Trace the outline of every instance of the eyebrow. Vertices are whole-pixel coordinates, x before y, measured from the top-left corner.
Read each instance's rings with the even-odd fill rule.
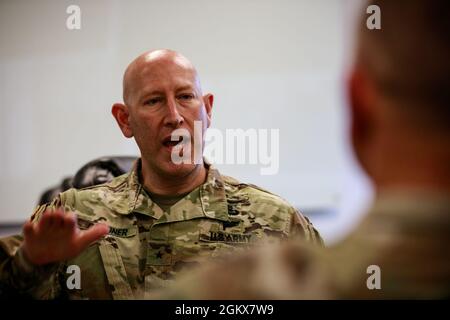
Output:
[[[164,92],[163,92],[159,90],[154,90],[143,94],[139,97],[139,101],[145,100],[147,98],[154,95],[164,95]]]
[[[139,97],[139,101],[145,100],[147,98],[154,95],[163,95],[166,93],[160,90],[153,90],[144,94]],[[196,91],[194,86],[190,85],[184,85],[176,89],[176,93],[187,90]]]
[[[176,92],[188,90],[192,90],[195,91],[195,88],[193,86],[189,85],[184,85],[186,86],[183,86],[177,89]]]
[[[154,91],[150,91],[144,94],[143,95],[143,96],[158,95],[163,95],[164,93],[163,91],[157,90],[152,90]]]

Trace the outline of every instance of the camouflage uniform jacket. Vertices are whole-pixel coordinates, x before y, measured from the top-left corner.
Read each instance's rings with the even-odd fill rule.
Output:
[[[1,240],[0,280],[18,290],[39,299],[55,298],[61,296],[73,299],[142,299],[149,293],[170,283],[178,271],[197,264],[204,257],[215,257],[222,252],[232,252],[267,241],[272,242],[289,237],[300,236],[311,242],[323,244],[320,236],[307,219],[280,197],[249,184],[243,184],[232,178],[220,175],[216,169],[209,167],[207,181],[176,203],[166,213],[148,196],[138,178],[139,165],[135,165],[131,172],[115,178],[109,183],[78,190],[72,189],[62,193],[49,204],[37,207],[32,219],[37,220],[47,208],[62,207],[77,214],[79,229],[85,229],[98,222],[104,222],[110,226],[110,234],[93,244],[77,257],[63,263],[42,267],[36,267],[29,264],[19,249],[22,240],[20,235]],[[81,288],[69,290],[67,284],[71,273],[66,273],[70,265],[80,266]]]

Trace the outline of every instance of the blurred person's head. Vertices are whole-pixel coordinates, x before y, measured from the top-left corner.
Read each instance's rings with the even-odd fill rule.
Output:
[[[191,138],[194,138],[194,121],[201,121],[202,138],[210,124],[213,96],[209,94],[203,95],[198,74],[195,68],[190,61],[179,53],[169,50],[156,50],[140,54],[128,67],[125,72],[123,82],[123,97],[124,103],[117,103],[113,105],[112,111],[125,137],[129,138],[134,137],[141,153],[142,161],[142,168],[153,175],[170,179],[175,179],[185,178],[199,170],[203,169],[203,163],[194,162],[177,164],[172,161],[171,156],[172,150],[178,141],[171,141],[171,135],[174,130],[182,128],[189,131]],[[194,149],[193,142],[191,139],[191,157],[194,158]]]
[[[439,189],[450,190],[450,9],[450,2],[446,0],[373,0],[369,4],[379,5],[381,13],[381,29],[370,30],[366,26],[366,15],[360,20],[356,60],[349,80],[350,101],[352,120],[352,140],[354,149],[360,163],[372,179],[377,189],[401,187]]]

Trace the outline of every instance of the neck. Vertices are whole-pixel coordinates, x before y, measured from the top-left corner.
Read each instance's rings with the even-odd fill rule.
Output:
[[[389,169],[385,169],[383,175],[378,178],[376,182],[376,188],[378,193],[384,190],[398,189],[417,190],[424,190],[433,191],[441,193],[446,193],[450,194],[450,173],[448,169],[441,168],[431,165],[424,167],[422,167],[417,163],[409,165],[404,163],[396,167],[392,167]],[[389,176],[385,178],[384,176]]]
[[[427,190],[439,192],[450,193],[450,147],[444,137],[434,137],[434,139],[424,139],[410,135],[400,140],[395,138],[395,135],[391,135],[373,157],[377,164],[374,168],[374,181],[378,192],[386,189],[404,189]]]
[[[145,189],[155,194],[163,196],[171,196],[185,194],[190,192],[205,182],[207,175],[207,170],[204,164],[198,164],[189,172],[177,175],[167,175],[159,174],[154,171],[143,161],[141,161],[141,180]]]

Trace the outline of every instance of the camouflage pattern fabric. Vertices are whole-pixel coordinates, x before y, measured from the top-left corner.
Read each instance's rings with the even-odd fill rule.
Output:
[[[77,214],[80,230],[99,222],[107,223],[110,228],[109,235],[89,247],[80,255],[71,261],[37,268],[28,263],[20,250],[21,235],[0,240],[2,258],[0,266],[0,281],[35,298],[48,299],[64,296],[73,299],[141,299],[172,282],[179,271],[195,267],[205,258],[211,259],[225,252],[231,253],[267,243],[278,242],[287,238],[302,238],[317,244],[323,244],[321,237],[308,220],[281,198],[252,185],[241,183],[232,178],[221,175],[214,167],[209,166],[207,181],[172,206],[168,211],[164,211],[150,198],[138,180],[139,160],[131,172],[114,179],[109,183],[78,190],[72,189],[62,193],[52,203],[37,207],[31,219],[38,220],[46,209],[60,207]],[[66,283],[68,276],[66,270],[69,265],[78,265],[81,270],[81,289],[68,289]]]
[[[445,194],[435,194],[427,192],[391,191],[379,196],[362,222],[344,241],[327,248],[313,247],[300,243],[275,244],[249,253],[244,256],[235,256],[225,262],[210,263],[193,273],[181,276],[176,285],[161,292],[156,292],[152,298],[167,299],[409,299],[450,298],[450,259],[447,246],[450,239],[450,197]],[[375,287],[377,272],[379,276],[379,287]],[[380,272],[372,270],[372,266],[378,267]]]

